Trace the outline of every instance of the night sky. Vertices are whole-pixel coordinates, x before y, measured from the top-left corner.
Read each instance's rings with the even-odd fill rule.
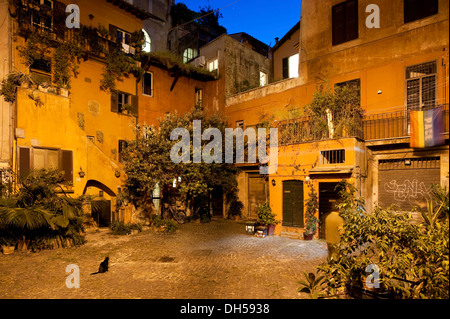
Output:
[[[214,9],[224,8],[220,11],[223,17],[218,22],[226,28],[228,34],[240,32],[245,32],[265,43],[271,46],[275,44],[275,37],[282,38],[300,19],[300,14],[301,0],[280,0],[276,1],[270,0],[176,0],[176,3],[181,2],[186,4],[189,9],[196,11],[209,5]]]

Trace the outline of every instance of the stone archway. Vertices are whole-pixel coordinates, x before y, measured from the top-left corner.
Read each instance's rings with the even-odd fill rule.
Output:
[[[96,180],[88,180],[85,186],[83,191],[83,195],[87,194],[88,191],[91,187],[99,190],[98,195],[102,197],[106,197],[102,201],[98,201],[95,206],[90,209],[90,214],[94,221],[101,227],[106,227],[110,225],[113,220],[112,211],[112,204],[115,205],[116,193],[104,184]],[[108,194],[105,196],[102,194]]]

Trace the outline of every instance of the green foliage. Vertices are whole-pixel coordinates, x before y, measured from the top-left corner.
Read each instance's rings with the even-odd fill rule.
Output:
[[[85,196],[71,198],[64,193],[61,184],[63,180],[63,173],[55,170],[41,170],[31,174],[24,180],[19,182],[18,192],[4,197],[0,198],[0,230],[4,237],[16,240],[24,236],[30,240],[30,247],[35,250],[56,247],[65,247],[69,245],[80,245],[84,243],[83,224],[86,220],[82,208],[84,203],[92,198]],[[92,204],[94,210],[96,204]]]
[[[258,205],[257,210],[258,219],[257,221],[261,224],[266,226],[279,224],[278,223],[281,221],[275,219],[275,215],[271,210],[270,206],[268,202],[266,202],[266,203]]]
[[[244,204],[239,200],[233,200],[230,204],[228,211],[228,216],[241,216],[242,214],[242,209],[244,208]]]
[[[324,280],[325,276],[320,276],[316,278],[315,274],[311,272],[309,273],[303,272],[303,277],[304,275],[305,280],[301,280],[297,282],[302,286],[298,288],[298,292],[307,293],[310,297],[312,299],[317,299],[320,297],[325,295],[326,294],[322,291],[323,289]]]
[[[143,73],[142,69],[137,65],[137,61],[132,57],[128,56],[125,52],[118,50],[114,51],[106,54],[106,66],[102,74],[102,78],[100,82],[100,89],[105,91],[116,92],[116,81],[122,81],[124,76],[130,73],[136,73],[139,77]]]
[[[361,123],[363,112],[360,102],[359,87],[346,85],[342,87],[338,86],[333,89],[327,87],[315,92],[313,96],[313,100],[310,104],[305,106],[304,111],[306,115],[311,117],[311,125],[310,127],[312,136],[319,139],[331,137],[328,125],[328,118],[327,113],[331,114],[332,122],[334,130],[333,138],[340,137],[361,136]]]
[[[216,187],[222,187],[225,194],[236,189],[237,185],[235,178],[238,168],[220,163],[181,163],[177,164],[173,163],[170,157],[171,148],[179,141],[170,141],[170,135],[173,129],[180,127],[187,128],[192,138],[193,126],[193,120],[201,120],[202,130],[208,127],[218,128],[222,133],[223,138],[226,124],[218,115],[208,116],[205,111],[197,108],[183,115],[173,114],[167,114],[160,121],[159,127],[142,125],[137,125],[137,139],[129,142],[128,146],[123,156],[125,169],[128,178],[125,185],[126,194],[131,202],[138,206],[151,202],[153,188],[158,182],[162,190],[172,188],[173,180],[181,178],[176,185],[183,198],[187,203],[186,207],[190,208],[193,200]],[[193,159],[193,147],[190,151],[190,158]],[[209,142],[202,141],[202,148]],[[223,150],[226,143],[223,143]]]
[[[54,74],[53,81],[58,88],[70,88],[70,79],[72,74],[76,77],[78,74],[79,65],[79,61],[82,55],[82,50],[75,42],[71,41],[69,42],[65,42],[57,47],[53,55],[53,66]]]
[[[132,223],[126,223],[123,221],[117,220],[113,222],[112,221],[110,228],[113,234],[116,235],[127,235],[131,234],[132,230],[136,230],[140,232],[142,231],[142,227],[140,224]]]
[[[378,207],[368,214],[363,207],[363,200],[354,197],[355,188],[345,183],[341,193],[343,201],[341,205],[341,216],[345,219],[344,231],[339,245],[340,257],[337,262],[324,263],[317,268],[325,274],[325,280],[328,293],[334,294],[344,287],[348,283],[361,287],[366,276],[365,267],[371,264],[376,264],[380,270],[380,284],[382,290],[392,292],[406,298],[448,298],[449,280],[449,221],[448,214],[441,219],[435,219],[433,223],[413,224],[409,213],[395,210],[395,206],[384,210]],[[443,201],[448,203],[448,190],[442,198],[434,196],[439,208]]]
[[[200,8],[200,11],[198,12],[188,9],[186,5],[182,3],[177,3],[171,7],[170,13],[172,20],[172,27],[187,24],[189,21],[200,26],[207,27],[210,33],[214,34],[217,36],[227,32],[225,28],[218,23],[218,19],[223,17],[218,11],[214,9],[209,6],[208,7]]]
[[[153,215],[152,218],[152,222],[153,226],[158,227],[156,228],[162,229],[166,233],[174,233],[178,229],[178,225],[171,219],[164,219],[157,215]]]
[[[315,215],[319,208],[319,204],[317,195],[314,188],[313,184],[312,183],[308,185],[310,189],[309,194],[309,198],[306,203],[306,226],[305,235],[310,235],[315,233],[317,229],[317,224],[318,220],[316,216]]]
[[[29,77],[25,74],[20,72],[14,72],[10,73],[2,80],[1,85],[0,93],[4,98],[6,102],[14,102],[16,98],[16,93],[18,85],[19,86],[23,83],[30,83],[31,81]]]

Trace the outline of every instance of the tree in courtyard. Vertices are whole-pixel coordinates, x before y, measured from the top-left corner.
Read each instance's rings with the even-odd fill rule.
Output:
[[[208,116],[205,111],[197,107],[190,112],[182,115],[174,114],[167,114],[159,121],[159,127],[144,125],[137,126],[137,137],[135,141],[130,141],[123,155],[125,170],[127,177],[124,194],[127,199],[137,207],[151,205],[152,194],[157,183],[162,190],[172,189],[175,181],[176,187],[185,203],[188,216],[192,211],[194,200],[207,193],[215,187],[221,187],[226,195],[237,191],[236,175],[239,170],[231,165],[223,164],[221,158],[219,162],[207,163],[203,160],[199,163],[193,163],[194,150],[192,138],[190,141],[189,154],[190,161],[186,162],[174,163],[170,155],[172,149],[178,141],[170,138],[172,131],[177,128],[185,128],[191,137],[193,136],[193,120],[200,120],[202,131],[208,128],[215,128],[219,130],[222,137],[225,137],[225,130],[227,123],[223,121],[219,115]],[[201,140],[201,153],[206,152],[205,146],[210,142]],[[224,154],[225,144],[222,139],[222,154]],[[210,154],[214,153],[213,149],[209,149]]]

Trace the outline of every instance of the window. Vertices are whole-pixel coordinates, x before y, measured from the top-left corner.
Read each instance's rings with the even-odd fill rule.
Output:
[[[128,142],[125,140],[119,140],[118,143],[119,162],[122,162],[123,160],[123,155],[124,151],[128,146]]]
[[[198,52],[197,49],[187,48],[189,49],[185,49],[183,55],[183,62],[186,63],[195,58],[198,56]]]
[[[26,178],[29,173],[33,170],[46,169],[57,169],[64,172],[64,180],[68,182],[73,182],[73,155],[72,151],[68,150],[41,148],[35,148],[19,147],[19,176],[22,178]]]
[[[348,0],[332,7],[332,45],[337,45],[358,38],[358,0]]]
[[[119,29],[118,28],[116,33],[117,35],[117,41],[122,44],[122,51],[126,52],[124,53],[135,54],[135,48],[130,46],[131,40],[131,34],[125,31]]]
[[[144,95],[153,96],[153,77],[152,73],[146,72],[144,73],[143,84],[143,93]]]
[[[38,6],[40,5],[48,7],[49,9],[53,9],[53,1],[49,0],[34,0],[33,3],[35,7],[31,9],[31,21],[33,25],[40,28],[51,29],[52,27],[52,14],[44,10],[41,10]]]
[[[344,149],[341,149],[337,150],[333,150],[321,151],[321,164],[340,164],[345,163],[345,151]]]
[[[354,79],[348,81],[337,83],[335,84],[335,88],[338,87],[342,88],[347,87],[352,88],[357,91],[358,96],[360,97],[360,90],[361,86],[360,83],[360,79]]]
[[[127,113],[132,115],[133,116],[138,116],[138,100],[136,95],[132,95],[128,93],[123,92],[119,92],[112,94],[111,95],[111,111],[117,113],[121,114],[122,113]]]
[[[267,73],[260,71],[260,86],[264,86],[267,85],[268,81],[267,83]]]
[[[208,71],[212,72],[216,70],[218,70],[218,60],[216,57],[215,59],[209,62],[208,65]]]
[[[424,18],[438,13],[438,0],[404,0],[404,23],[407,23]]]
[[[118,106],[119,112],[121,112],[127,109],[130,104],[130,94],[124,93],[118,93]]]
[[[195,105],[198,106],[202,106],[203,92],[203,90],[201,89],[196,88],[195,91]]]
[[[128,32],[118,29],[117,32],[117,41],[121,43],[123,43],[129,45],[131,40],[131,36]]]
[[[142,30],[144,34],[144,38],[145,42],[143,46],[142,45],[142,50],[145,52],[151,52],[151,39],[148,33],[144,30]]]
[[[298,77],[299,58],[299,54],[296,54],[289,57],[284,58],[282,62],[283,64],[283,79]]]
[[[30,75],[33,80],[37,83],[45,83],[45,82],[49,84],[51,83],[51,60],[49,59],[35,59],[31,65],[30,68]]]
[[[406,98],[407,110],[417,110],[423,108],[435,106],[436,94],[437,66],[435,61],[425,63],[406,67]]]

